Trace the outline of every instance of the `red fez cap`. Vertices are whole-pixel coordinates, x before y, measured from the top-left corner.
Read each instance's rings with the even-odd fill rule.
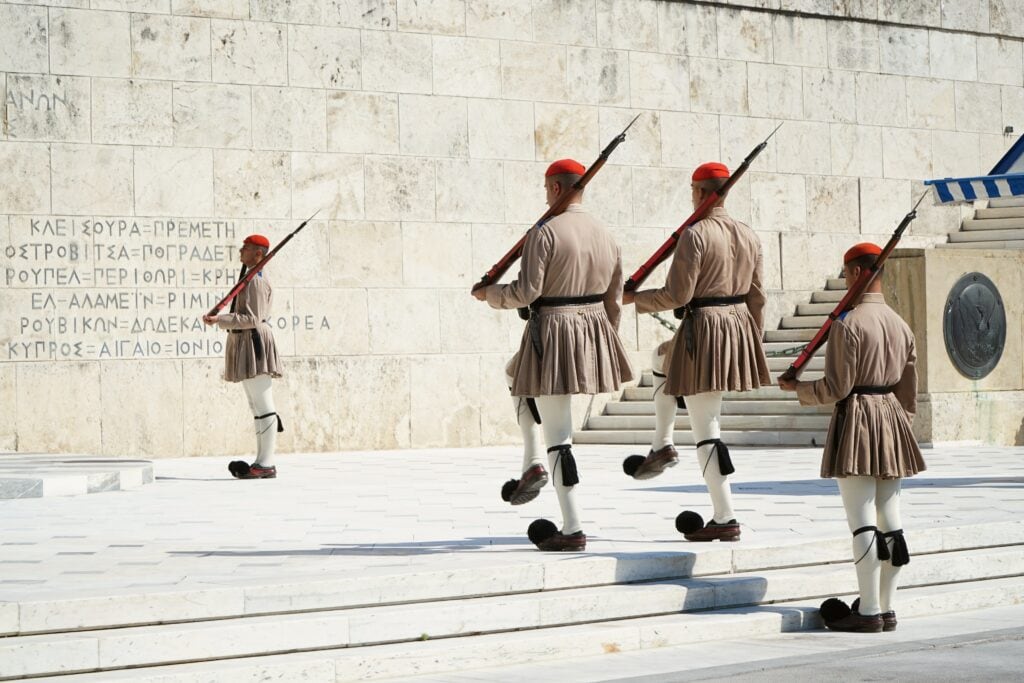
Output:
[[[556,175],[567,174],[584,175],[586,171],[585,167],[578,162],[572,159],[562,159],[554,162],[549,166],[545,173],[545,177]]]
[[[718,162],[708,162],[697,167],[692,176],[692,181],[699,181],[717,178],[728,178],[730,175],[728,168],[723,164]]]
[[[848,250],[844,256],[844,264],[862,256],[867,255],[879,256],[883,249],[874,243],[864,242],[855,245]]]
[[[265,248],[270,248],[270,241],[265,236],[258,234],[253,234],[246,237],[242,242],[246,244],[251,244]]]

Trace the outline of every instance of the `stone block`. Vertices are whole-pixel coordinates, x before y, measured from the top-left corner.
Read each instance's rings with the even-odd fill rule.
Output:
[[[287,153],[256,151],[214,150],[214,193],[216,214],[260,218],[290,218],[291,186],[290,158]]]
[[[248,19],[250,15],[250,4],[248,0],[172,0],[172,14],[233,19]]]
[[[847,71],[823,69],[803,68],[803,107],[804,115],[807,119],[853,123],[856,119],[856,74]]]
[[[825,20],[799,16],[776,15],[773,21],[773,46],[772,51],[775,63],[811,67],[826,68],[828,64],[827,24]]]
[[[366,291],[359,289],[297,289],[294,294],[294,313],[304,320],[308,315],[312,321],[312,325],[301,327],[295,331],[295,350],[298,355],[308,357],[317,357],[345,355],[363,355],[371,352],[369,344],[369,316]]]
[[[719,117],[712,114],[703,114],[672,112],[667,112],[660,115],[661,133],[662,165],[691,169],[708,160],[713,160],[722,158],[720,143]]]
[[[325,151],[327,143],[327,117],[326,94],[323,90],[299,88],[254,87],[252,91],[253,144],[256,148],[289,151]]]
[[[880,58],[880,66],[882,73],[926,77],[930,76],[929,47],[929,30],[900,26],[881,26],[879,30]]]
[[[848,124],[831,124],[830,134],[832,173],[842,176],[857,176],[882,177],[882,154],[881,129],[874,126],[863,126]]]
[[[658,22],[658,3],[648,0],[597,0],[597,42],[599,46],[620,49],[653,52],[658,51],[659,45]]]
[[[692,201],[688,173],[682,173],[677,169],[666,169],[637,167],[633,169],[633,184],[634,222],[637,227],[655,227],[676,228],[692,211]]]
[[[469,99],[468,104],[468,125],[469,157],[481,159],[509,159],[530,160],[534,158],[535,143],[534,138],[534,105],[530,102],[488,99]]]
[[[914,246],[911,239],[920,237],[925,246],[933,246],[937,238],[940,243],[946,243],[948,233],[960,230],[963,217],[973,216],[973,208],[956,204],[940,204],[935,202],[932,189],[918,180],[910,182],[910,195],[914,203],[926,192],[930,195],[920,205],[917,210],[917,217],[909,234],[900,245],[909,247]],[[979,171],[975,174],[981,175],[988,171],[989,166],[983,171]]]
[[[495,40],[474,38],[433,36],[433,93],[440,95],[450,95],[470,97],[490,97],[495,98],[501,96],[501,64],[499,42]]]
[[[133,204],[133,156],[131,148],[119,146],[71,145],[54,144],[51,150],[53,205],[53,212],[76,215],[132,215],[135,210],[141,212],[141,208]]]
[[[467,4],[466,25],[466,35],[513,40],[533,40],[533,24],[532,3],[526,3],[519,0],[475,0]]]
[[[333,3],[326,3],[315,0],[289,0],[283,3],[276,0],[251,0],[248,18],[257,21],[276,22],[292,24],[323,24],[325,5]]]
[[[69,9],[51,9],[50,14],[50,68],[42,70],[71,75],[114,77],[127,77],[131,75],[132,58],[129,14],[120,12],[99,12]],[[96,40],[95,36],[103,36],[103,40]]]
[[[23,451],[101,453],[101,422],[105,414],[100,393],[100,363],[64,361],[56,362],[17,364],[17,387],[18,393],[16,419],[19,449]]]
[[[773,59],[773,38],[772,17],[771,13],[720,8],[717,13],[717,22],[719,57],[725,59],[732,59],[747,62],[762,62],[771,63]]]
[[[908,121],[909,127],[921,129],[940,129],[953,130],[957,129],[954,82],[950,81],[931,79],[908,78],[906,82]]]
[[[180,146],[249,148],[252,144],[252,95],[250,86],[195,83],[175,83],[173,90],[173,112],[174,144]]]
[[[860,221],[862,234],[878,234],[891,233],[911,207],[911,183],[907,180],[899,180],[875,178],[861,178],[860,183]]]
[[[597,107],[590,106],[535,103],[535,109],[536,131],[535,129],[536,159],[551,160],[568,157],[588,160],[596,156],[600,149],[599,130],[599,111]]]
[[[592,0],[534,0],[534,40],[540,43],[559,43],[571,45],[583,45],[592,46],[596,44],[597,29],[596,2]]]
[[[213,152],[208,149],[184,148],[137,148],[135,152],[134,169],[136,183],[135,194],[135,212],[140,215],[151,216],[208,216],[214,214],[214,175]],[[128,215],[131,211],[110,213]]]
[[[516,418],[505,375],[505,366],[513,354],[507,352],[480,355],[480,395],[483,400],[480,405],[481,421],[481,439],[483,443],[496,444],[522,444],[522,436]],[[514,312],[502,312],[506,315],[516,316]]]
[[[748,66],[748,107],[751,115],[796,120],[803,118],[802,89],[792,86],[801,83],[802,78],[802,69],[794,66],[782,66],[750,62]]]
[[[138,12],[142,12],[160,14],[168,14],[171,10],[171,0],[92,0],[90,7],[94,10],[104,10]]]
[[[495,309],[483,302],[478,301],[469,294],[467,289],[439,291],[440,303],[441,351],[446,354],[460,354],[488,352],[502,352],[511,356],[517,348],[521,337],[523,324],[514,311]],[[493,232],[490,226],[473,225],[473,233],[490,236]],[[489,265],[474,270],[474,280],[487,269]],[[510,281],[517,273],[511,273],[504,279]],[[512,245],[514,241],[508,241],[508,246]]]
[[[837,277],[842,265],[842,256],[852,243],[859,240],[857,236],[834,233],[818,233],[812,232],[808,234],[784,234],[780,235],[781,243],[782,271],[784,288],[788,291],[802,290],[813,291],[821,288],[826,279]]]
[[[689,59],[689,102],[691,111],[739,115],[748,114],[747,72],[745,63],[736,61],[699,59]],[[685,106],[676,109],[686,110]]]
[[[750,176],[751,190],[751,223],[757,230],[787,233],[806,230],[807,209],[804,177],[800,175],[789,175],[772,173],[752,172]]]
[[[503,162],[505,210],[505,221],[511,223],[522,223],[522,231],[531,225],[545,212],[544,173],[549,164],[541,162],[513,162]]]
[[[907,126],[907,100],[905,78],[898,76],[861,73],[856,75],[857,123],[875,125]]]
[[[978,76],[979,81],[1019,87],[1024,83],[1024,71],[1022,71],[1022,42],[1018,40],[1005,39],[1001,37],[979,36],[977,43],[979,71]]]
[[[615,106],[628,106],[630,93],[629,80],[630,73],[629,62],[629,53],[625,51],[588,48],[568,47],[567,52],[567,65],[568,97],[570,101],[583,104],[595,104]]]
[[[358,28],[384,30],[394,30],[397,26],[397,11],[396,0],[360,0],[356,2],[332,2],[323,8],[325,22],[329,25]]]
[[[1007,86],[1001,86],[1002,104],[1002,121],[1003,127],[1012,126],[1015,131],[1024,127],[1024,91],[1021,87]],[[991,166],[985,169],[986,174]]]
[[[364,213],[363,198],[363,156],[309,153],[292,153],[292,215],[297,218],[304,218],[319,211],[319,217],[329,219],[361,219]]]
[[[131,19],[131,59],[133,76],[144,78],[188,80],[209,80],[212,74],[211,29],[209,20],[195,17],[164,16],[149,14],[132,14]]]
[[[211,455],[244,454],[248,457],[254,452],[256,444],[252,426],[254,417],[248,406],[243,388],[240,384],[222,381],[225,362],[223,358],[182,360],[183,373],[182,384],[183,395],[197,398],[183,403],[183,423],[189,427],[184,430],[184,454],[189,455]],[[275,404],[281,403],[280,383],[275,385]],[[225,332],[210,331],[211,338],[223,339]],[[281,410],[283,419],[287,420],[289,414]]]
[[[939,31],[931,31],[929,35],[930,57],[930,73],[931,77],[953,80],[978,81],[978,62],[977,37],[973,35]]]
[[[624,109],[601,108],[600,113],[600,129],[599,142],[602,149],[608,144],[639,114],[639,118],[635,121],[627,134],[628,145],[624,144],[617,148],[613,158],[615,163],[627,165],[658,166],[662,158],[661,141],[661,116],[659,112],[641,112]]]
[[[354,29],[290,24],[288,28],[288,83],[292,86],[335,89],[359,89],[361,77],[361,51],[360,32]]]
[[[473,280],[471,228],[470,224],[454,223],[426,223],[404,222],[402,228],[403,284],[408,287],[425,288],[457,287],[462,288],[469,287]]]
[[[435,353],[440,352],[439,308],[438,293],[432,290],[389,289],[374,289],[367,292],[370,311],[369,324],[370,346],[378,354],[412,354]]]
[[[776,158],[777,162],[777,171],[781,173],[802,173],[826,175],[832,173],[830,154],[830,124],[822,122],[811,122],[789,121],[779,129],[773,142],[777,148]]]
[[[832,176],[807,176],[806,181],[806,196],[807,216],[806,225],[811,232],[835,232],[847,234],[856,234],[860,232],[859,215],[859,183],[857,179]]]
[[[761,242],[763,259],[762,286],[767,290],[774,290],[781,289],[782,285],[781,254],[781,233],[769,232],[758,232],[758,236]],[[777,320],[773,320],[770,325],[766,322],[765,329],[774,329],[777,325]],[[784,315],[791,315],[794,307],[789,307]]]
[[[0,363],[0,405],[6,406],[9,411],[16,413],[17,405],[17,396],[16,377],[17,365],[13,363]],[[15,451],[17,444],[17,423],[12,420],[6,420],[0,427],[0,450]],[[9,626],[9,617],[3,604],[0,604],[0,633],[11,633]],[[17,610],[15,610],[15,623],[17,618]]]
[[[658,2],[659,52],[704,57],[718,57],[718,48],[716,18],[717,12],[715,7],[684,3]]]
[[[50,210],[51,184],[51,166],[49,145],[38,143],[24,143],[11,141],[0,145],[0,213],[44,213]]]
[[[399,96],[400,148],[403,154],[420,156],[465,157],[469,153],[467,101],[463,98],[403,94]]]
[[[981,152],[980,155],[984,167],[991,169],[1002,157],[1006,152],[1009,146],[1019,138],[1017,134],[1005,136],[1001,134],[979,134]]]
[[[882,128],[883,171],[885,178],[899,178],[916,179],[932,177],[930,132],[898,128]]]
[[[401,227],[399,223],[377,222],[343,222],[331,221],[330,226],[329,252],[331,265],[330,282],[333,286],[352,287],[396,287],[402,284],[403,257]]]
[[[287,247],[277,254],[268,269],[275,292],[275,308],[278,301],[283,301],[279,294],[290,290],[290,288],[327,287],[331,286],[333,273],[337,265],[331,262],[329,243],[332,232],[329,226],[331,221],[312,219],[298,236],[288,243]],[[298,226],[299,219],[259,221],[257,229],[269,238],[272,247]],[[307,219],[308,214],[301,218]]]
[[[466,31],[466,12],[467,0],[433,0],[429,2],[422,2],[418,0],[397,0],[398,31],[436,34],[464,35]]]
[[[742,117],[721,117],[721,161],[731,169],[736,168],[746,156],[776,128],[777,123],[769,119]],[[777,170],[777,160],[780,146],[770,143],[757,158],[751,170],[761,172]],[[701,162],[710,160],[705,158]],[[729,194],[734,193],[735,188]]]
[[[49,33],[47,8],[27,5],[2,4],[0,8],[0,72],[44,73],[49,71]]]
[[[487,160],[457,160],[441,159],[436,162],[436,196],[437,220],[444,222],[460,221],[465,222],[499,222],[504,221],[503,178],[501,165]]]
[[[564,101],[567,97],[566,67],[567,61],[565,46],[533,43],[503,42],[501,48],[502,93],[505,98],[538,101]]]
[[[285,85],[288,81],[288,71],[287,34],[284,25],[263,22],[238,21],[215,19],[211,24],[212,46],[212,68],[213,80],[217,82],[260,85]]]
[[[992,103],[1000,100],[1001,90],[998,85],[957,81],[955,87],[956,129],[960,131],[990,133],[997,133],[1002,131],[1002,120],[1000,108],[992,106],[979,106],[979,103]]]
[[[878,25],[869,23],[844,21],[834,21],[828,23],[829,64],[832,68],[877,73],[880,69],[880,46]]]
[[[419,447],[466,447],[480,444],[480,406],[483,402],[480,392],[479,379],[479,355],[453,355],[410,359],[411,411],[411,440]],[[444,410],[439,410],[439,406],[444,406]],[[438,382],[443,377],[444,381]]]
[[[479,280],[479,276],[488,271],[527,231],[531,227],[528,222],[523,224],[473,224],[472,229],[473,240],[472,267],[474,283]],[[519,271],[515,264],[500,281],[509,282],[516,278]],[[539,218],[542,212],[538,212],[534,218]]]
[[[940,5],[945,3],[938,0],[879,0],[878,7],[878,20],[904,24],[908,24],[937,27],[941,25],[941,14]]]
[[[632,171],[629,167],[609,165],[603,167],[598,175],[588,184],[585,196],[585,208],[607,225],[616,227],[633,225],[633,210]]]
[[[332,152],[391,154],[399,152],[398,96],[394,94],[384,94],[357,92],[330,92],[327,97],[327,150]]]
[[[432,51],[431,37],[427,35],[404,33],[369,31],[361,34],[362,48],[362,86],[363,90],[411,93],[430,93],[432,89],[432,62],[427,57]]]
[[[961,177],[987,174],[990,166],[983,169],[980,158],[980,144],[979,135],[975,133],[961,133],[949,131],[931,131],[932,171],[932,177]]]
[[[103,412],[101,450],[104,455],[119,456],[179,456],[183,454],[183,430],[176,427],[183,424],[182,370],[180,361],[148,359],[144,362],[113,360],[100,363],[100,397]]]
[[[7,80],[6,95],[0,90],[6,104],[6,133],[11,140],[49,140],[71,142],[89,142],[91,135],[90,112],[90,79],[66,76],[21,76],[12,74]]]
[[[989,0],[959,0],[955,2],[941,2],[941,26],[950,30],[965,31],[988,32],[990,27]]]
[[[661,109],[673,111],[687,111],[690,107],[690,102],[694,95],[695,82],[691,81],[687,69],[687,60],[681,56],[652,53],[631,52],[629,58],[630,66],[629,81],[631,105],[638,108]],[[697,92],[703,95],[703,90],[698,88]],[[721,84],[722,89],[728,86]]]
[[[170,82],[94,78],[92,82],[92,143],[106,144],[172,145],[173,139],[172,86]]]
[[[435,220],[435,180],[434,161],[427,159],[417,159],[406,157],[367,156],[365,160],[365,206],[366,218],[370,220]]]

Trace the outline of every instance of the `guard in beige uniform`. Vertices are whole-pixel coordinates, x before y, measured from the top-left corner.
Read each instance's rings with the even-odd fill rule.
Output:
[[[896,620],[893,602],[899,568],[910,560],[900,521],[899,497],[902,478],[922,472],[926,467],[910,426],[916,407],[917,382],[915,340],[910,327],[884,302],[880,272],[852,311],[831,325],[826,353],[824,378],[811,382],[779,379],[780,388],[796,392],[802,405],[836,404],[824,450],[821,477],[836,477],[853,539],[853,552],[859,585],[859,602],[852,610],[833,598],[822,605],[822,615],[828,628],[841,631],[874,632],[895,630]],[[845,253],[843,272],[849,288],[865,270],[872,267],[881,250],[877,245],[862,242]]]
[[[770,382],[762,341],[764,294],[762,286],[763,255],[759,239],[749,227],[729,217],[722,198],[704,218],[681,233],[664,287],[625,294],[624,303],[634,302],[640,314],[674,309],[682,321],[673,339],[657,347],[652,360],[655,383],[656,432],[648,455],[628,457],[623,465],[628,475],[638,479],[653,478],[679,461],[672,439],[678,398],[682,397],[689,415],[700,468],[713,503],[713,517],[706,525],[696,512],[682,512],[676,525],[690,541],[737,541],[740,536],[726,476],[734,471],[727,447],[720,439],[721,402],[724,391],[750,391]],[[692,175],[692,200],[695,208],[724,185],[730,174],[724,165],[713,161],[699,166]]]
[[[228,466],[233,476],[244,479],[275,478],[274,453],[277,433],[284,429],[274,406],[271,379],[281,377],[278,354],[271,327],[267,321],[271,314],[273,291],[265,271],[260,271],[232,301],[229,313],[203,317],[204,322],[229,331],[226,346],[224,379],[229,382],[241,382],[254,416],[257,439],[257,458],[251,465],[243,461],[234,461]],[[246,237],[240,250],[240,260],[246,269],[254,268],[266,254],[270,246],[269,240],[260,234]]]
[[[533,499],[549,478],[541,460],[537,421],[542,425],[550,466],[564,521],[560,531],[546,520],[535,521],[530,530],[530,538],[543,550],[584,550],[586,544],[575,496],[578,474],[572,451],[571,395],[613,392],[633,377],[627,356],[617,333],[623,282],[620,251],[608,230],[581,207],[582,194],[577,192],[564,212],[529,232],[524,245],[519,276],[509,285],[494,285],[476,290],[473,295],[499,309],[529,308],[530,315],[519,350],[507,366],[507,374],[525,444],[522,479],[507,482],[502,497],[515,505]],[[559,160],[550,165],[544,176],[549,206],[572,188],[586,170],[574,160]]]

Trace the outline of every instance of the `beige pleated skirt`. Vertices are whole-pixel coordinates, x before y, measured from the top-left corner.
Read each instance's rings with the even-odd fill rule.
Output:
[[[532,396],[606,393],[618,390],[623,383],[634,379],[626,352],[601,303],[590,304],[540,308],[536,322],[528,322],[523,335],[519,351],[506,369],[513,378],[512,391],[513,396]],[[531,338],[530,327],[537,324],[543,355],[538,356]]]
[[[825,446],[821,469],[821,477],[871,476],[882,479],[910,477],[926,469],[924,460],[913,433],[907,414],[893,394],[879,395],[854,395],[846,400],[846,417],[839,418],[841,408],[838,403],[834,411]]]
[[[249,329],[228,333],[226,343],[224,380],[231,382],[238,382],[264,374],[268,374],[275,379],[281,377],[281,365],[271,328],[267,323],[261,323],[255,330],[263,353],[258,354],[253,337],[253,330]]]
[[[687,352],[684,320],[673,338],[659,347],[659,354],[666,356],[663,367],[667,369],[666,394],[673,396],[688,396],[706,392],[749,391],[771,383],[760,331],[744,303],[734,305],[707,307],[693,312],[694,353]]]

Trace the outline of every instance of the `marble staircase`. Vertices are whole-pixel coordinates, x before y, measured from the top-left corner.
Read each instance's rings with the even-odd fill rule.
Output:
[[[566,555],[538,554],[536,561],[429,571],[384,569],[363,574],[324,576],[203,589],[80,592],[0,606],[0,681],[28,677],[67,683],[120,680],[180,683],[208,680],[308,680],[355,681],[541,661],[820,628],[816,608],[823,598],[856,590],[848,536],[790,542],[682,545],[665,552]],[[916,530],[910,539],[912,559],[900,575],[899,619],[1024,602],[1024,520],[984,524],[940,525]]]
[[[1006,206],[1005,207],[981,208],[975,210],[975,216],[964,220],[960,230],[949,234],[949,243],[937,245],[938,248],[1001,249],[1024,249],[1024,206]]]

